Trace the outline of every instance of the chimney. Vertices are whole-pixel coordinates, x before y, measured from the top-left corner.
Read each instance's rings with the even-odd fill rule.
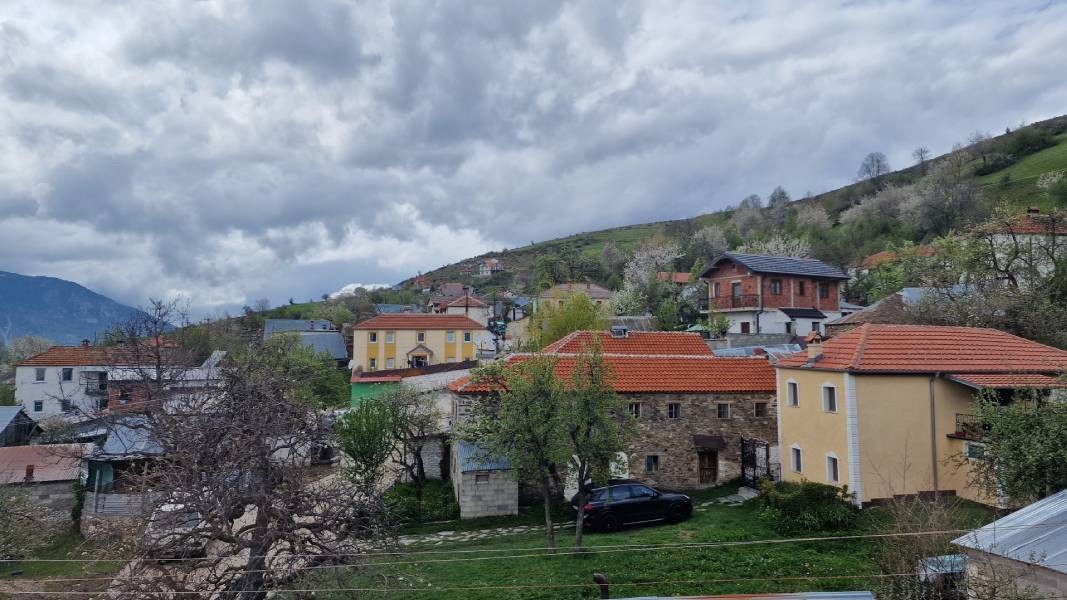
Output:
[[[34,475],[35,465],[31,464],[27,464],[25,468],[25,474],[24,481],[28,483],[34,481]]]
[[[81,343],[83,348],[87,348],[90,347],[90,340],[88,339],[83,339]]]
[[[463,286],[464,296],[464,303],[465,315],[469,315],[469,306],[470,290],[469,286]]]
[[[807,349],[808,359],[807,364],[810,366],[822,356],[822,347],[823,337],[817,332],[813,332],[807,336]]]
[[[1029,207],[1027,210],[1027,214],[1033,215],[1038,214],[1042,213],[1041,212],[1039,207]]]

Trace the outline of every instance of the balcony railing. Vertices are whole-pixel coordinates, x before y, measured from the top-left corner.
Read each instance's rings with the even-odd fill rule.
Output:
[[[988,426],[983,425],[977,415],[957,413],[955,420],[955,431],[952,437],[954,437],[971,440],[981,440],[988,432]]]
[[[711,298],[711,308],[714,310],[720,310],[746,308],[756,308],[759,304],[759,296],[754,294],[749,295],[735,295],[715,297]]]

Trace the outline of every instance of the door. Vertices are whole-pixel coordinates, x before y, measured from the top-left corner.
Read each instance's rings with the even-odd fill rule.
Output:
[[[635,484],[630,486],[632,508],[631,513],[632,517],[628,520],[635,521],[643,521],[662,518],[666,517],[667,508],[660,494],[647,486]]]
[[[699,484],[711,484],[716,482],[718,478],[718,451],[703,451],[698,454],[699,470]]]

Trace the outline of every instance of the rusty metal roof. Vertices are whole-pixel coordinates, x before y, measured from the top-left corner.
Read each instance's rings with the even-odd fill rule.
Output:
[[[0,448],[0,485],[27,483],[38,483],[62,481],[71,481],[79,478],[81,459],[88,451],[86,445],[78,444],[55,444],[48,445],[14,446]],[[26,482],[27,466],[33,466],[33,479]]]

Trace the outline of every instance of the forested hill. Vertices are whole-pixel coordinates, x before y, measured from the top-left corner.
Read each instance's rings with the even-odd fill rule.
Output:
[[[649,223],[594,231],[478,256],[425,273],[433,282],[460,281],[472,283],[485,293],[506,290],[528,292],[553,281],[589,279],[616,288],[621,282],[621,267],[627,255],[653,236],[675,241],[684,253],[674,267],[685,272],[708,253],[782,235],[807,243],[813,256],[841,266],[855,264],[865,256],[906,243],[922,243],[953,230],[963,230],[999,211],[1020,212],[1033,205],[1046,210],[1067,206],[1067,177],[1056,181],[1059,172],[1067,172],[1067,115],[990,136],[977,132],[965,136],[958,149],[936,158],[917,148],[915,164],[892,172],[878,152],[856,160],[862,163],[856,183],[811,197],[791,199],[787,190],[778,187],[764,199],[754,193],[730,209],[680,220]],[[484,258],[498,258],[506,271],[487,279],[476,279],[468,273]],[[856,166],[842,165],[851,172]]]

